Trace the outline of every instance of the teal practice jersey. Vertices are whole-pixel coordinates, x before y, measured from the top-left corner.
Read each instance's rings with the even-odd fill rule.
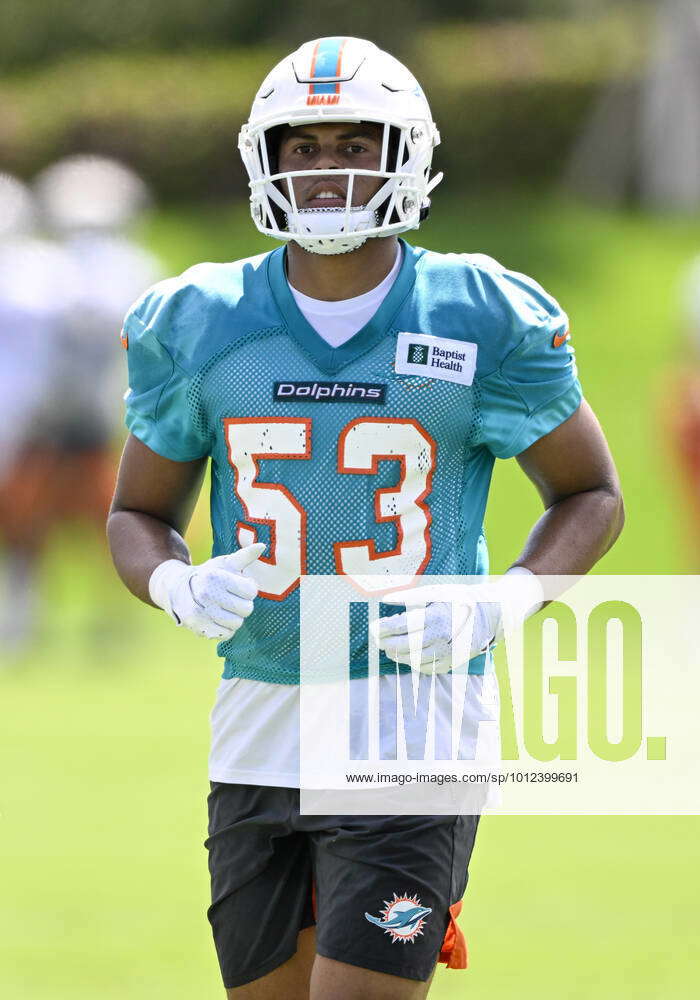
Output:
[[[127,426],[149,449],[171,460],[187,461],[209,456],[212,464],[211,511],[215,556],[258,539],[268,548],[251,570],[261,588],[253,613],[236,635],[217,647],[225,662],[224,676],[291,684],[299,682],[299,585],[302,574],[467,575],[488,573],[483,520],[494,460],[518,454],[570,416],[582,399],[564,312],[537,283],[483,255],[437,254],[402,243],[403,260],[397,279],[372,320],[348,341],[334,349],[309,325],[297,307],[285,277],[285,249],[230,264],[201,264],[148,290],[127,315],[123,340],[128,346]],[[358,675],[367,669],[366,632],[352,628],[351,671]],[[484,670],[482,656],[469,664],[472,672]],[[383,660],[380,669],[396,669]]]

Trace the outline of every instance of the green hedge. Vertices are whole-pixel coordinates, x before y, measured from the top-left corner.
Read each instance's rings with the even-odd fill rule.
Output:
[[[226,48],[275,41],[293,46],[313,33],[368,36],[391,50],[428,24],[459,18],[471,20],[567,16],[576,0],[455,0],[405,0],[380,6],[373,0],[306,0],[263,4],[256,0],[147,0],[13,0],[2,0],[0,7],[0,65],[6,69],[45,63],[88,50],[104,52],[141,51],[177,52],[193,48]],[[599,6],[603,0],[587,0]],[[605,0],[608,5],[622,0]]]
[[[105,54],[82,56],[0,82],[0,167],[28,177],[56,157],[69,152],[88,150],[113,154],[136,166],[164,199],[238,194],[246,189],[235,146],[237,133],[247,114],[256,87],[274,61],[285,52],[269,47],[218,52]],[[451,184],[485,184],[495,181],[547,181],[558,173],[581,123],[605,80],[614,72],[635,73],[643,48],[640,30],[631,30],[628,18],[617,17],[592,25],[569,22],[538,22],[481,26],[455,24],[421,32],[420,43],[400,54],[415,71],[429,95],[444,140],[435,159]]]

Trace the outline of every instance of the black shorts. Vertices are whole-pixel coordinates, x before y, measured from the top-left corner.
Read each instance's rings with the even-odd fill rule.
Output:
[[[263,977],[295,954],[298,932],[316,924],[317,953],[325,957],[384,973],[427,982],[438,959],[446,937],[454,939],[450,908],[464,893],[479,816],[299,816],[299,793],[296,789],[213,783],[209,797],[209,836],[207,841],[213,900],[208,912],[225,987],[233,988]]]

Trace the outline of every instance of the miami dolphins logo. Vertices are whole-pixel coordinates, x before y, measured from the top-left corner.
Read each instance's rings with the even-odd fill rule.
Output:
[[[384,901],[385,908],[381,912],[381,918],[365,913],[366,919],[379,927],[391,936],[393,944],[399,941],[403,943],[414,942],[417,936],[422,934],[426,918],[432,912],[431,908],[422,906],[418,896],[399,895],[395,893],[392,901]]]

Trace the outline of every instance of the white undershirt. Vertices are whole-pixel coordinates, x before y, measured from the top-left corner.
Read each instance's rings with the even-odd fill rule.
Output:
[[[367,293],[348,299],[336,301],[319,300],[310,297],[297,290],[289,283],[289,287],[299,309],[307,321],[331,346],[336,347],[346,342],[368,323],[375,314],[390,290],[399,272],[401,261],[401,248],[398,246],[396,258],[391,270],[381,283]]]
[[[300,689],[298,685],[278,685],[239,677],[220,681],[210,719],[212,740],[209,761],[209,780],[226,783],[281,787],[299,787],[299,733]],[[499,691],[495,672],[491,671],[481,675],[469,675],[465,694],[460,744],[460,752],[466,760],[475,756],[480,722],[499,723]],[[389,722],[381,727],[380,747],[394,746],[395,725],[389,721],[396,715],[396,706],[395,675],[382,675],[379,684],[379,696],[382,707],[377,716]],[[442,673],[435,678],[436,687],[446,686],[449,693],[444,697],[435,697],[436,725],[448,732],[451,724],[450,676]],[[413,734],[407,725],[406,738],[408,750],[422,746],[425,735],[419,725]],[[363,719],[352,726],[360,747],[367,744],[367,720]],[[363,704],[363,698],[350,698],[350,703]],[[366,684],[364,679],[354,679],[350,684]]]
[[[211,781],[283,787],[299,787],[299,687],[238,678],[220,681],[211,717],[211,747],[209,759],[209,777]],[[300,310],[312,327],[332,346],[338,346],[348,340],[367,324],[386,297],[400,269],[401,253],[400,247],[393,268],[381,283],[369,292],[351,299],[330,302],[313,299],[289,286]],[[466,697],[470,717],[478,730],[478,719],[498,720],[498,689],[494,673],[470,676]],[[380,698],[394,698],[391,676],[380,678]],[[441,675],[436,683],[446,683],[447,679]],[[383,733],[383,738],[391,739],[390,733]],[[366,682],[358,679],[353,684]]]

